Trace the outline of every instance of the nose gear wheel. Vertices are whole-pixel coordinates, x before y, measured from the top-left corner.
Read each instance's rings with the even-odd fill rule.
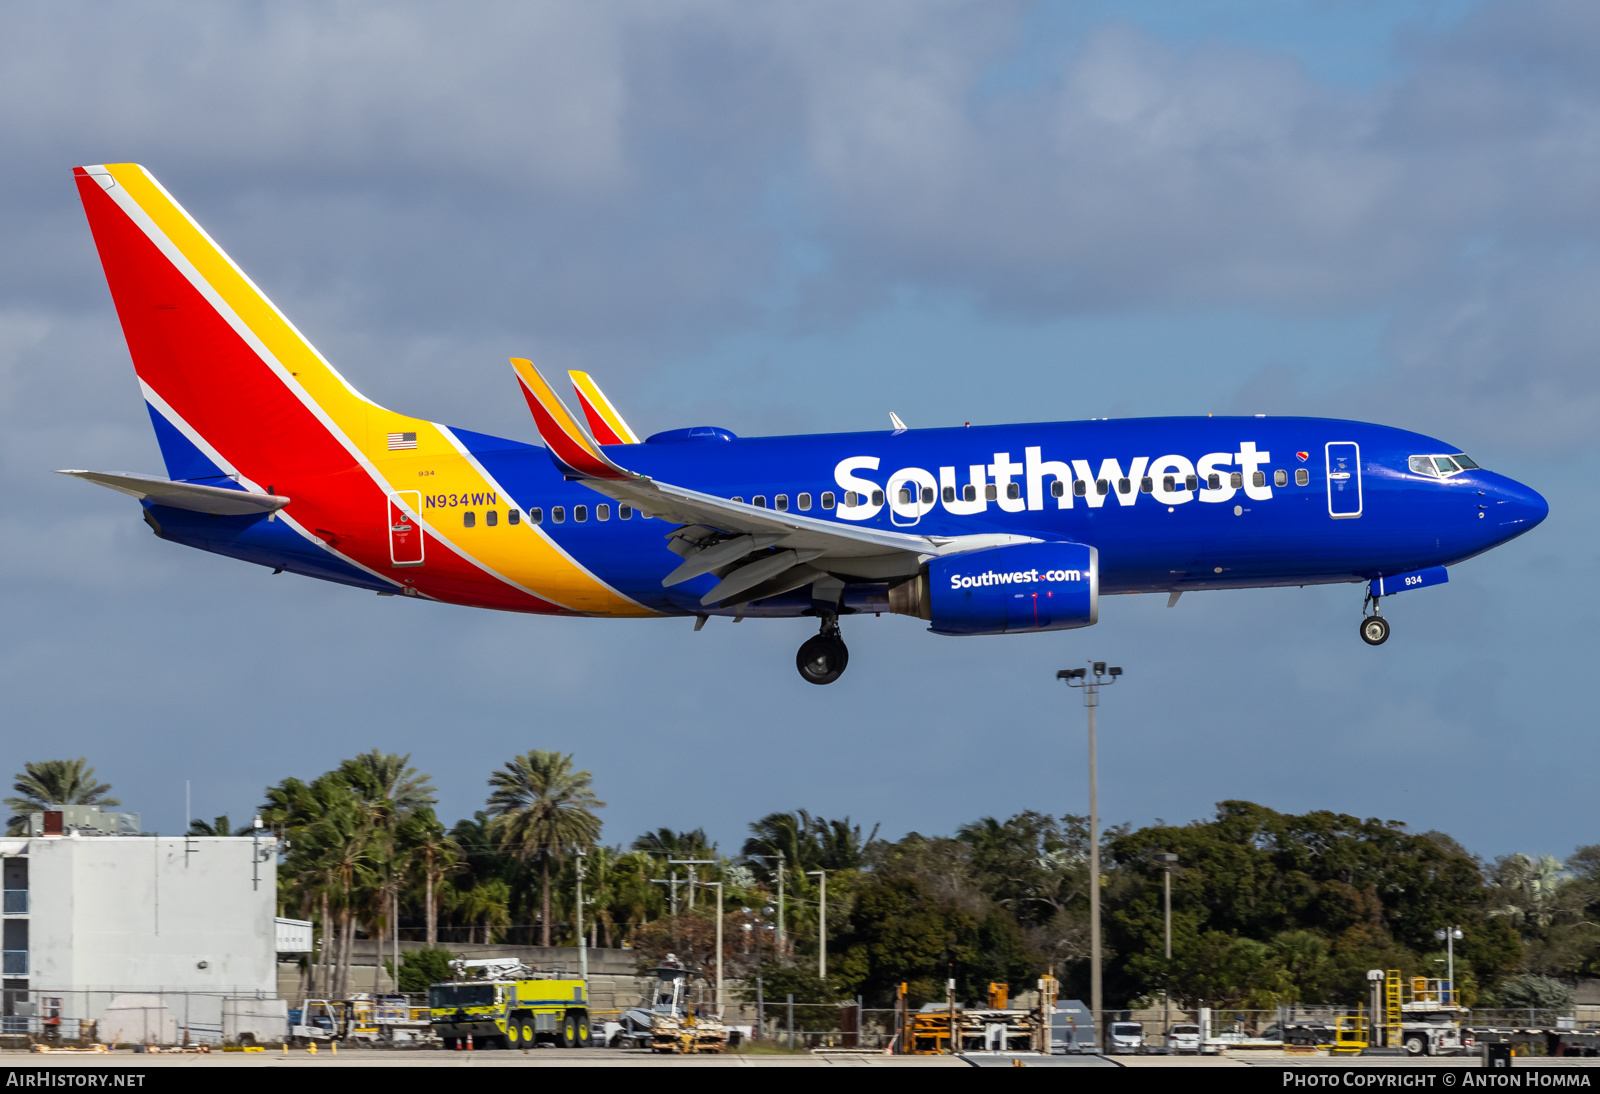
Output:
[[[1369,594],[1365,599],[1363,605],[1363,616],[1360,626],[1361,639],[1368,645],[1378,646],[1386,642],[1390,634],[1390,625],[1379,613],[1378,600]],[[1372,607],[1372,614],[1367,614],[1366,609],[1369,603]]]

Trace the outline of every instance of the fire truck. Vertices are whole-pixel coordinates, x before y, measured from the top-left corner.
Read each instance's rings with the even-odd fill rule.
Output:
[[[442,1039],[445,1048],[532,1048],[539,1044],[553,1044],[559,1047],[589,1047],[590,1037],[587,984],[581,979],[569,977],[562,971],[543,971],[512,959],[451,962],[457,979],[429,987],[429,1021],[434,1034]]]

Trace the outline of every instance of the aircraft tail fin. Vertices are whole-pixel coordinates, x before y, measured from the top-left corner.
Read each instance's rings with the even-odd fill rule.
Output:
[[[429,425],[377,407],[352,388],[152,175],[138,164],[110,164],[74,168],[75,179],[169,474],[173,480],[229,479],[270,491],[307,474],[321,475],[370,464],[369,457],[407,443]]]
[[[539,431],[553,458],[562,469],[573,476],[617,481],[634,479],[634,475],[611,461],[593,440],[584,433],[559,397],[529,360],[521,358],[510,358],[511,362]]]
[[[638,444],[639,439],[588,373],[570,369],[568,374],[571,379],[582,410],[595,440],[601,445],[624,444]]]

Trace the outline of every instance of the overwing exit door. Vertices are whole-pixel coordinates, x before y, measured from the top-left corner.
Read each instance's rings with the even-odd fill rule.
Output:
[[[388,532],[392,566],[397,567],[421,566],[424,562],[424,540],[417,516],[421,503],[420,491],[402,491],[388,496]]]
[[[1328,501],[1329,516],[1334,519],[1360,518],[1363,506],[1359,446],[1353,442],[1330,442],[1325,445]]]

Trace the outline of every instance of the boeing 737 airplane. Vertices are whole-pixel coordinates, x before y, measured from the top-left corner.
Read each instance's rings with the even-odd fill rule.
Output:
[[[168,475],[62,471],[139,498],[145,520],[160,538],[272,568],[393,595],[492,609],[567,616],[686,617],[816,617],[821,629],[797,654],[800,675],[817,685],[835,681],[848,664],[840,619],[885,611],[924,619],[936,635],[994,635],[1081,628],[1097,622],[1102,595],[1201,590],[1362,583],[1361,639],[1379,646],[1391,632],[1379,601],[1396,593],[1446,582],[1448,569],[1532,529],[1549,511],[1541,495],[1430,436],[1372,424],[1316,418],[1176,417],[910,430],[894,414],[885,432],[744,438],[716,426],[673,429],[640,440],[586,373],[570,373],[586,430],[529,360],[510,361],[544,447],[405,416],[364,399],[313,347],[150,174],[134,163],[75,168],[75,176]]]

